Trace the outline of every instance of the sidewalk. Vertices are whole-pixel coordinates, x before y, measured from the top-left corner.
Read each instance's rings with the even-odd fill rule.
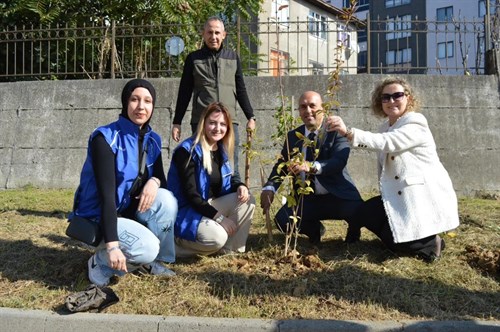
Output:
[[[119,331],[123,332],[134,331],[157,332],[176,331],[239,332],[262,331],[292,332],[347,331],[364,331],[368,332],[397,331],[456,332],[500,332],[500,321],[379,321],[375,322],[324,320],[275,320],[191,317],[173,317],[95,313],[80,313],[63,315],[47,311],[13,309],[9,308],[0,308],[0,331],[13,332],[37,331],[64,332]]]

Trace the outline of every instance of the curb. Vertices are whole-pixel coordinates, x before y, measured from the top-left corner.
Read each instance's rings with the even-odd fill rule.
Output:
[[[463,321],[356,321],[324,320],[274,320],[230,318],[182,317],[175,316],[171,317],[142,315],[107,314],[103,313],[78,313],[64,315],[49,311],[0,308],[0,324],[2,331],[16,332],[33,331],[70,332],[109,331],[118,331],[122,332],[135,331],[157,332],[176,331],[186,331],[240,332],[259,331],[288,332],[311,331],[315,332],[326,331],[364,331],[368,332],[405,331],[413,332],[420,331],[431,332],[435,331],[482,332],[500,332],[500,321],[481,321],[477,320]]]

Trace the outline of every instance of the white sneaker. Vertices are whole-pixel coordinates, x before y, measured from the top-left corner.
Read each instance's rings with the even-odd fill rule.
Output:
[[[164,276],[170,277],[175,275],[177,274],[173,271],[164,266],[161,262],[157,261],[151,262],[153,263],[143,265],[143,268],[149,273],[153,275]]]
[[[88,275],[89,279],[91,282],[99,287],[103,287],[107,286],[110,282],[111,277],[107,277],[103,272],[99,265],[97,264],[96,257],[96,253],[89,258],[88,263]]]

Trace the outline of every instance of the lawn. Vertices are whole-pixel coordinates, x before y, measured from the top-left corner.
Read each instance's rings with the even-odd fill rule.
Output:
[[[284,257],[284,237],[275,231],[273,241],[269,244],[261,210],[257,208],[247,247],[247,253],[234,256],[209,257],[181,260],[170,267],[178,273],[176,277],[167,279],[146,275],[128,274],[112,286],[120,298],[120,302],[108,308],[107,313],[192,316],[290,319],[391,320],[464,320],[473,319],[500,320],[500,199],[459,199],[461,225],[457,230],[443,235],[447,248],[439,261],[429,264],[415,258],[396,255],[385,249],[379,240],[363,229],[361,242],[348,245],[343,242],[347,226],[341,221],[326,221],[327,232],[320,249],[310,247],[305,238],[299,238],[298,244],[299,258]],[[0,190],[0,307],[62,311],[65,297],[70,293],[84,289],[88,285],[86,266],[91,251],[65,235],[66,219],[72,204],[73,191],[26,188],[19,190]]]

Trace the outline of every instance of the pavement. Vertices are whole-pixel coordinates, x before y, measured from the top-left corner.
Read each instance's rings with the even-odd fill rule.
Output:
[[[115,331],[125,332],[132,331],[157,332],[176,331],[239,332],[262,331],[285,332],[356,331],[377,332],[396,331],[415,332],[419,331],[432,332],[500,332],[500,321],[469,320],[465,321],[351,321],[329,320],[282,320],[260,319],[222,318],[192,317],[171,317],[144,315],[132,315],[97,313],[85,313],[61,314],[49,311],[0,308],[0,332],[40,332],[68,332]]]

